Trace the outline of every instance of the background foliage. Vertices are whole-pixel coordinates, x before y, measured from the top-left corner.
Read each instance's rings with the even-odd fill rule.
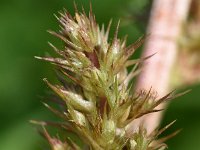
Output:
[[[34,59],[34,55],[43,56],[47,53],[52,53],[49,47],[46,43],[50,41],[58,45],[61,43],[44,31],[48,29],[58,30],[58,24],[53,14],[66,7],[71,12],[73,12],[73,0],[50,0],[46,1],[36,0],[0,0],[0,149],[5,150],[27,150],[46,149],[47,146],[44,140],[37,132],[33,126],[29,122],[30,119],[35,119],[52,120],[56,117],[44,107],[41,103],[48,90],[41,78],[48,77],[52,82],[54,73],[51,65]],[[115,25],[119,18],[122,22],[120,28],[119,37],[128,34],[128,43],[130,43],[145,33],[145,28],[147,24],[151,3],[147,0],[92,0],[93,10],[99,24],[103,23],[107,24],[112,17]],[[168,110],[165,112],[163,125],[173,120],[178,119],[171,131],[183,127],[183,131],[177,136],[168,142],[170,149],[177,150],[197,150],[200,146],[200,121],[199,117],[200,109],[199,93],[200,87],[198,84],[188,88],[192,88],[192,92],[182,97],[177,99],[170,104]],[[83,5],[86,11],[89,9],[89,1],[75,0],[79,6]],[[139,55],[141,51],[138,51],[138,57]]]

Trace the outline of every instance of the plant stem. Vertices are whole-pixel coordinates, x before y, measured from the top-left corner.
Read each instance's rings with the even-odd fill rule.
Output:
[[[186,19],[190,6],[191,0],[154,0],[151,13],[150,19],[149,26],[147,31],[150,36],[146,41],[144,51],[142,56],[145,57],[152,54],[157,53],[153,57],[144,62],[141,73],[138,79],[136,90],[144,89],[148,91],[151,88],[158,93],[158,97],[162,97],[169,91],[169,87],[170,73],[175,61],[177,52],[177,44],[176,40],[180,33],[182,24]],[[140,123],[143,122],[149,133],[155,129],[159,124],[161,117],[161,112],[150,114],[145,116],[139,120]]]

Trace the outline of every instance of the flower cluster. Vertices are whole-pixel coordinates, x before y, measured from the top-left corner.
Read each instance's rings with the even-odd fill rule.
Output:
[[[141,38],[130,46],[126,46],[126,37],[122,41],[117,37],[119,25],[118,22],[114,36],[111,42],[108,40],[111,21],[106,29],[98,27],[91,9],[88,18],[84,10],[80,13],[76,10],[74,18],[66,11],[60,14],[59,21],[62,29],[58,32],[48,31],[53,35],[57,37],[63,41],[64,45],[64,49],[59,49],[51,44],[50,45],[58,55],[58,58],[50,57],[36,57],[49,62],[57,66],[59,74],[58,78],[61,82],[60,86],[52,84],[45,79],[44,80],[48,85],[52,89],[62,102],[61,104],[63,109],[57,110],[45,104],[48,108],[63,119],[63,123],[35,122],[42,124],[43,127],[47,125],[58,125],[69,132],[77,135],[83,141],[85,149],[100,150],[120,150],[124,149],[135,150],[144,150],[163,149],[167,146],[163,142],[169,137],[157,141],[157,138],[168,126],[163,129],[155,131],[148,135],[145,128],[141,125],[132,133],[128,132],[128,129],[131,128],[131,122],[149,113],[160,111],[155,108],[161,103],[173,98],[173,92],[163,97],[158,99],[151,89],[148,91],[134,92],[131,81],[139,72],[139,64],[147,58],[131,60],[129,58],[141,44],[144,38]],[[83,148],[70,139],[64,141],[58,138],[51,138],[44,127],[44,135],[48,140],[51,146],[52,150],[79,150]],[[127,67],[132,66],[131,70],[128,74]]]

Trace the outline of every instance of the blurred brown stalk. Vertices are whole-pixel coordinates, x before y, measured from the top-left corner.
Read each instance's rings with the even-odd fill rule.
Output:
[[[148,28],[147,33],[150,35],[145,44],[144,51],[142,57],[145,57],[150,55],[156,53],[153,57],[144,62],[141,73],[138,79],[136,90],[144,89],[147,90],[151,88],[158,93],[158,96],[161,97],[166,94],[169,90],[170,80],[171,71],[177,57],[177,53],[178,49],[177,44],[177,40],[181,32],[182,26],[185,21],[186,21],[188,14],[191,2],[191,0],[154,0],[153,3],[150,19]],[[150,114],[143,117],[142,119],[138,120],[137,119],[138,123],[143,123],[147,128],[149,133],[155,129],[159,124],[161,117],[161,112],[156,113]],[[134,121],[134,126],[136,123]]]

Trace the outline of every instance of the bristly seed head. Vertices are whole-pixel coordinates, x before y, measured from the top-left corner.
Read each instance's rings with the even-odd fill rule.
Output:
[[[134,53],[136,48],[140,46],[143,41],[143,37],[131,45],[126,47],[126,37],[122,41],[117,37],[119,26],[119,22],[112,41],[108,42],[109,31],[111,26],[111,21],[106,30],[99,28],[91,9],[88,18],[85,12],[79,13],[75,5],[76,12],[73,18],[69,12],[60,13],[59,21],[61,25],[61,30],[57,33],[49,30],[49,33],[61,39],[64,43],[64,49],[60,50],[51,44],[50,45],[59,56],[58,58],[50,57],[35,57],[50,62],[56,65],[59,73],[58,78],[62,82],[63,86],[50,84],[45,78],[45,81],[48,85],[57,95],[57,99],[63,101],[61,110],[59,111],[47,105],[46,106],[57,115],[63,119],[63,123],[44,123],[41,125],[51,125],[58,126],[76,135],[87,145],[88,149],[97,150],[151,150],[166,147],[163,143],[166,140],[156,141],[157,136],[165,130],[156,131],[148,136],[145,128],[140,124],[139,130],[133,133],[127,133],[127,129],[132,121],[149,113],[160,111],[155,109],[159,104],[173,98],[172,92],[156,101],[157,94],[150,90],[146,92],[142,91],[138,93],[131,91],[131,81],[138,73],[138,65],[143,61],[150,57],[136,60],[129,60],[130,56]],[[55,138],[51,138],[44,128],[44,133],[50,144],[53,150],[80,150],[81,148],[71,140],[64,142]],[[132,72],[128,73],[127,70],[127,66],[133,66]]]

